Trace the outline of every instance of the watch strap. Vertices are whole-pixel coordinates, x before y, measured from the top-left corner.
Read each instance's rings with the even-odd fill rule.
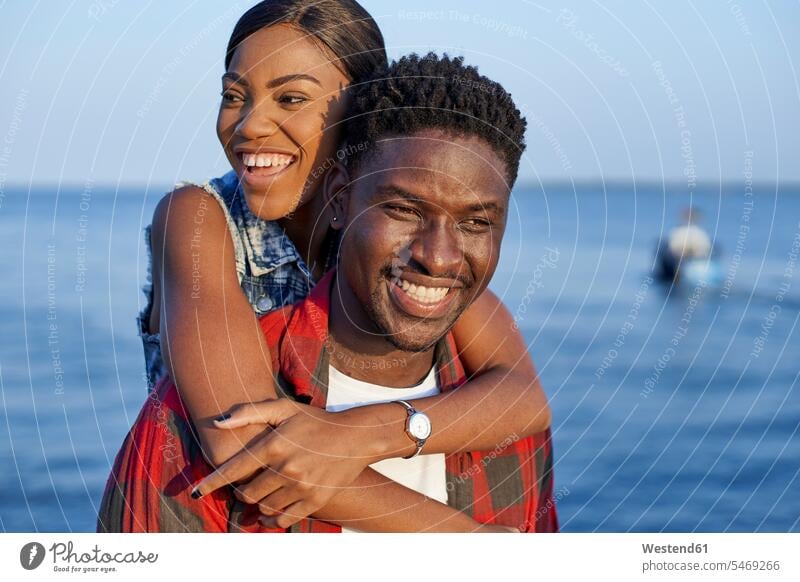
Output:
[[[401,458],[406,459],[410,459],[419,455],[427,440],[428,439],[417,439],[411,435],[408,429],[408,424],[406,424],[404,429],[408,437],[414,441],[417,449],[411,454]],[[404,400],[397,400],[396,403],[399,404],[405,408],[407,413],[407,419],[409,418],[418,412],[412,404]]]

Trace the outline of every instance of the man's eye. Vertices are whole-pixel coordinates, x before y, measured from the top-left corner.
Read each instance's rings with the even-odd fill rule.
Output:
[[[415,218],[418,216],[418,212],[414,209],[409,207],[393,205],[386,205],[385,208],[387,212],[398,217],[403,218]]]
[[[288,94],[280,96],[279,100],[280,103],[288,105],[296,105],[301,104],[309,100],[306,97],[298,95],[291,95]]]
[[[473,218],[462,221],[460,224],[463,229],[473,232],[482,232],[490,228],[491,228],[492,224],[489,220],[481,218]]]

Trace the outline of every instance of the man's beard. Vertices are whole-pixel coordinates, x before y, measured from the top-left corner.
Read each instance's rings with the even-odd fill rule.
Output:
[[[388,267],[383,270],[377,284],[371,293],[369,299],[364,306],[366,313],[379,332],[397,349],[407,352],[415,353],[424,352],[434,347],[439,340],[449,331],[469,304],[468,302],[454,308],[452,317],[446,325],[442,324],[441,333],[432,339],[425,341],[415,338],[403,338],[391,332],[391,325],[386,313],[381,312],[380,307],[382,300],[381,285],[395,285],[391,282],[392,268]],[[458,292],[464,292],[472,286],[462,277],[451,277],[460,279],[465,286]],[[392,309],[392,299],[388,296],[386,304],[387,309]]]

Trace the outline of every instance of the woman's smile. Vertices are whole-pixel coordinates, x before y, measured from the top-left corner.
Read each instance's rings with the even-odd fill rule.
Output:
[[[266,149],[264,150],[251,151],[239,150],[235,153],[239,165],[236,169],[241,181],[249,187],[262,189],[268,187],[280,176],[284,174],[295,165],[298,158],[294,155]]]

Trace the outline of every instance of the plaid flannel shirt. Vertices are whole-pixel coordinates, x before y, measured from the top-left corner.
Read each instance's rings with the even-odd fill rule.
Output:
[[[238,502],[229,488],[220,489],[197,500],[191,499],[190,492],[195,483],[214,470],[203,458],[191,421],[182,404],[174,383],[164,377],[147,401],[117,456],[98,515],[98,531],[226,531],[273,532],[286,530],[266,530],[257,520],[257,508]],[[450,454],[445,457],[448,504],[480,522],[516,527],[523,532],[557,532],[558,523],[553,494],[553,459],[550,430],[522,439],[509,438],[493,450]],[[329,362],[328,322],[331,286],[335,271],[330,271],[305,300],[262,317],[260,323],[272,355],[280,395],[314,406],[326,408]],[[439,387],[444,392],[456,389],[466,381],[465,372],[457,357],[453,336],[448,333],[436,346],[435,357]],[[308,517],[290,529],[294,532],[341,532],[340,526]]]

